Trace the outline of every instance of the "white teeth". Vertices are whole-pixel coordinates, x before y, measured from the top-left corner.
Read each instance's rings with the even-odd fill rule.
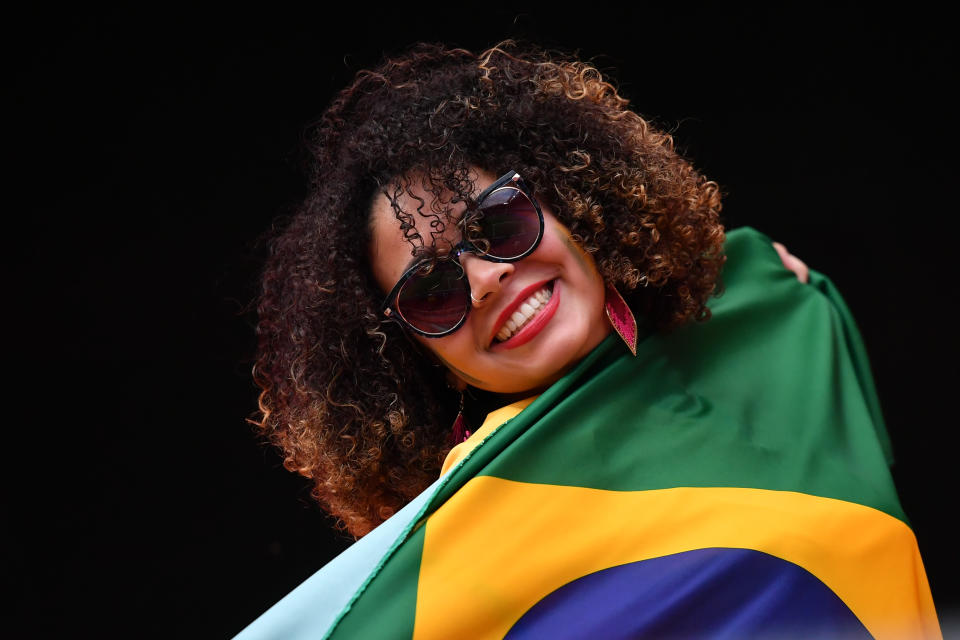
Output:
[[[536,292],[520,305],[514,313],[506,321],[496,335],[496,339],[502,342],[508,339],[521,328],[543,308],[550,299],[552,293],[548,288],[544,287]]]

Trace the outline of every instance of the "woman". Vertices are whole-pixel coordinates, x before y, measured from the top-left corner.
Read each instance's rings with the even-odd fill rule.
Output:
[[[924,636],[938,633],[924,574],[886,469],[885,434],[856,329],[828,280],[815,273],[808,288],[806,266],[753,231],[724,236],[718,189],[675,152],[670,139],[634,113],[595,69],[581,62],[518,50],[508,43],[479,54],[424,45],[357,77],[323,115],[311,143],[316,160],[310,198],[274,243],[263,280],[256,379],[261,388],[262,428],[285,453],[287,467],[314,480],[316,498],[357,537],[386,522],[246,630],[251,635],[333,634],[339,637],[606,637],[839,633]],[[882,541],[833,549],[844,532],[874,530]],[[707,307],[727,256],[726,295]],[[816,541],[785,542],[796,530]]]

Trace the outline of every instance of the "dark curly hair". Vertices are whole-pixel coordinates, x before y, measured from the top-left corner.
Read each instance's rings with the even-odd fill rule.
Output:
[[[259,427],[285,454],[285,466],[313,480],[315,498],[353,534],[361,537],[433,482],[452,443],[448,431],[456,415],[459,395],[447,386],[445,372],[397,326],[378,313],[383,296],[367,265],[371,201],[379,192],[390,196],[399,223],[414,247],[431,247],[395,202],[417,174],[438,198],[429,206],[421,202],[442,228],[441,192],[469,200],[473,190],[471,166],[498,175],[509,168],[520,172],[594,260],[605,282],[615,284],[644,324],[663,331],[710,316],[705,302],[716,289],[724,258],[719,189],[674,151],[672,139],[627,108],[627,100],[590,64],[507,41],[480,54],[436,45],[420,45],[370,71],[361,71],[310,130],[309,144],[313,157],[310,194],[287,226],[271,240],[259,298],[258,351],[253,377],[261,390]]]

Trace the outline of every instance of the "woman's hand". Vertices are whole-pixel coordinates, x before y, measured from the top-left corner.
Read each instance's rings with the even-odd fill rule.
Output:
[[[806,264],[795,256],[788,252],[783,244],[776,242],[772,242],[773,246],[779,255],[784,266],[795,273],[800,282],[805,283],[809,282],[809,269]]]

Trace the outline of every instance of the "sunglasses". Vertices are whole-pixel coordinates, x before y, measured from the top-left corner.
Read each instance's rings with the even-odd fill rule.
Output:
[[[428,337],[439,337],[451,334],[465,323],[472,299],[469,283],[458,257],[467,251],[490,262],[516,262],[531,254],[539,244],[544,234],[544,219],[539,204],[517,172],[511,170],[477,195],[476,208],[468,213],[470,233],[476,238],[476,243],[465,237],[442,259],[421,261],[407,269],[387,296],[381,310],[384,315],[398,321],[416,333]]]

